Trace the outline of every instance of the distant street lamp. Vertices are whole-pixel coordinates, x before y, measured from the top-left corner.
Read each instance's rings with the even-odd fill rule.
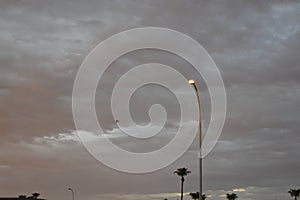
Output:
[[[201,116],[200,101],[200,97],[198,89],[194,80],[188,80],[189,84],[193,85],[194,88],[196,93],[198,105],[199,123],[199,156],[199,200],[202,200],[203,189],[202,182],[202,152],[201,148],[202,144],[202,127]]]
[[[74,200],[74,192],[72,188],[68,188],[68,190],[70,190],[72,194],[72,200]]]

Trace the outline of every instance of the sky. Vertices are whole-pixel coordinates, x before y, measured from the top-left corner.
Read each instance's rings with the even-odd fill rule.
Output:
[[[76,74],[83,60],[96,45],[110,36],[128,29],[148,26],[170,28],[189,35],[202,45],[212,57],[221,72],[227,92],[227,114],[224,128],[215,148],[203,161],[203,181],[205,194],[215,200],[226,199],[223,195],[229,192],[236,192],[241,200],[286,200],[291,199],[286,192],[291,188],[299,188],[300,166],[299,136],[300,98],[300,2],[291,0],[254,1],[240,0],[213,0],[209,1],[195,0],[89,0],[85,1],[49,0],[1,0],[0,6],[0,196],[14,196],[39,192],[43,198],[67,200],[71,198],[68,187],[74,188],[76,199],[97,200],[117,200],[121,199],[140,200],[179,199],[180,180],[172,172],[182,166],[188,167],[192,172],[186,179],[185,192],[196,191],[198,187],[197,162],[197,140],[193,143],[186,153],[176,162],[161,170],[145,174],[131,174],[119,172],[105,166],[91,156],[79,140],[72,117],[72,89]],[[111,90],[117,78],[137,64],[152,62],[164,63],[172,66],[186,76],[202,81],[190,64],[172,54],[155,50],[140,50],[121,57],[109,66],[107,72],[100,81],[96,96],[96,105],[99,122],[107,133],[121,134],[112,117],[109,104]],[[161,135],[147,142],[138,142],[129,138],[119,137],[111,139],[123,148],[138,152],[150,151],[162,147],[168,141],[178,122],[178,103],[167,89],[156,86],[146,86],[135,93],[131,107],[132,115],[136,122],[142,124],[148,121],[147,111],[150,105],[160,102],[168,111],[168,120]],[[204,131],[207,127],[210,101],[206,86],[201,86],[200,91],[203,105]]]

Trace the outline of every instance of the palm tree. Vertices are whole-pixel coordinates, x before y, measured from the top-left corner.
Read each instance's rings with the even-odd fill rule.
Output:
[[[182,168],[178,168],[175,172],[174,170],[174,174],[176,174],[181,177],[181,200],[183,200],[183,187],[184,181],[184,179],[185,181],[184,176],[186,176],[190,173],[192,172],[188,170],[189,169],[184,167]]]
[[[292,196],[290,197],[294,197],[294,200],[297,200],[300,194],[300,189],[291,189],[287,192]]]
[[[34,192],[36,193],[32,193],[32,197],[35,199],[39,198],[37,197],[40,196],[40,193],[38,193]]]
[[[227,193],[226,196],[227,199],[230,200],[234,200],[238,198],[237,194],[234,193],[230,194]]]
[[[189,195],[193,198],[191,199],[195,200],[199,199],[199,192],[195,192],[197,193],[189,193]]]
[[[189,194],[192,198],[192,199],[196,200],[199,199],[199,192],[194,192],[196,193],[189,193]],[[201,200],[204,200],[208,197],[204,194],[203,193],[202,198]]]

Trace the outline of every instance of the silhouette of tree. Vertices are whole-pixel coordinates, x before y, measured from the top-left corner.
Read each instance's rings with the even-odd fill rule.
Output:
[[[18,198],[20,199],[24,199],[28,196],[24,195],[19,195]]]
[[[192,198],[192,199],[196,200],[199,199],[199,192],[195,192],[197,193],[189,193],[189,194]]]
[[[192,172],[188,170],[189,169],[184,167],[182,168],[178,168],[175,172],[174,170],[174,174],[177,174],[180,178],[181,176],[181,200],[183,200],[183,186],[185,179],[184,177],[186,176],[190,173]]]
[[[40,197],[40,193],[32,193],[32,195],[33,199],[37,199],[38,197],[39,195]]]
[[[194,192],[196,193],[189,193],[189,194],[192,198],[192,199],[196,200],[199,199],[199,192]],[[204,194],[203,193],[202,198],[201,200],[204,200],[208,197]]]
[[[230,194],[227,193],[226,196],[227,199],[230,200],[234,200],[238,198],[237,194],[234,193]]]
[[[297,200],[300,194],[300,189],[291,189],[287,192],[291,195],[291,197],[295,199],[293,200]]]

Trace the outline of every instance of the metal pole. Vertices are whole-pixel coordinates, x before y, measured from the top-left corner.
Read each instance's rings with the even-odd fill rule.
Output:
[[[199,158],[199,200],[202,200],[203,185],[202,180],[202,148],[201,150],[202,142],[202,129],[201,114],[200,97],[198,89],[196,85],[195,81],[192,81],[191,83],[194,87],[196,93],[198,104],[199,122],[199,156],[198,154]]]
[[[72,193],[72,200],[74,200],[74,192],[72,188],[68,188],[68,191],[69,189]]]

